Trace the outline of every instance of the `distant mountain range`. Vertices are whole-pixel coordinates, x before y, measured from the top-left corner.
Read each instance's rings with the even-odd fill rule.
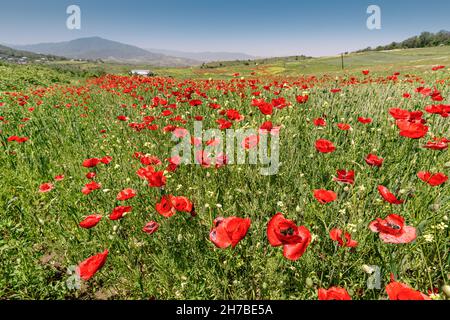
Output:
[[[196,60],[202,62],[226,61],[245,60],[251,60],[258,59],[258,57],[249,55],[244,53],[232,52],[190,52],[171,50],[158,49],[150,48],[152,49],[147,49],[148,51],[162,54],[167,55]]]
[[[92,37],[90,38],[83,38],[65,42],[53,43],[44,43],[29,45],[12,45],[14,49],[24,50],[42,54],[50,54],[73,59],[94,60],[101,60],[111,62],[115,62],[135,64],[143,63],[158,66],[187,66],[200,64],[199,61],[188,59],[169,56],[157,53],[150,52],[135,46],[125,44],[118,42],[105,39],[98,37]]]
[[[43,43],[28,45],[9,45],[14,49],[49,55],[49,54],[73,59],[94,60],[101,60],[110,62],[114,62],[136,64],[148,64],[156,66],[193,66],[202,64],[204,62],[223,60],[245,60],[256,58],[242,53],[212,52],[202,52],[194,53],[156,49],[147,50],[131,45],[96,37],[89,38],[83,38],[65,42],[51,43]]]

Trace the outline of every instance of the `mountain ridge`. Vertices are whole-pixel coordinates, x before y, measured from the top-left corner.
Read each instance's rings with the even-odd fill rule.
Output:
[[[239,52],[212,51],[207,51],[191,52],[178,50],[160,49],[150,48],[145,50],[147,50],[151,52],[174,56],[191,59],[197,60],[205,63],[219,61],[245,60],[254,60],[260,58],[260,57],[250,55],[245,53]]]
[[[195,60],[169,56],[150,52],[141,48],[131,45],[98,37],[88,37],[86,38],[81,38],[69,41],[41,43],[29,45],[13,45],[13,49],[24,50],[40,54],[50,54],[64,57],[72,59],[93,60],[101,60],[134,64],[142,63],[146,63],[157,66],[191,66],[200,64],[200,62]]]

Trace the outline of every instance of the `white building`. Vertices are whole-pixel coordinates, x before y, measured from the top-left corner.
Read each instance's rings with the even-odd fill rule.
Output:
[[[131,75],[146,76],[150,76],[154,75],[152,71],[148,70],[131,70],[130,73]]]

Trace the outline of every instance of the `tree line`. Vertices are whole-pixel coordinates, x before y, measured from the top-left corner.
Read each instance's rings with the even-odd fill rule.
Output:
[[[415,36],[407,39],[401,42],[392,42],[391,44],[383,46],[379,46],[375,48],[369,47],[365,49],[357,51],[358,52],[376,51],[389,50],[400,49],[417,48],[421,48],[441,46],[450,45],[450,31],[443,30],[436,33],[426,32],[421,33],[419,36]]]

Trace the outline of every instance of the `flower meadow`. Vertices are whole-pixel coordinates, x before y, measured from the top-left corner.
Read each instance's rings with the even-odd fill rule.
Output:
[[[1,188],[0,197],[0,297],[10,299],[198,299],[415,300],[446,299],[450,279],[449,230],[450,201],[449,182],[450,97],[448,68],[430,67],[427,71],[416,69],[380,75],[367,69],[351,74],[286,77],[241,77],[238,73],[226,80],[177,79],[160,77],[146,78],[112,75],[86,79],[76,84],[56,84],[0,93]],[[197,120],[207,129],[254,129],[258,134],[247,137],[241,144],[247,154],[257,147],[264,135],[279,138],[279,169],[276,174],[260,175],[261,164],[232,164],[227,153],[213,154],[205,148],[221,143],[220,138],[195,137],[193,127]],[[201,150],[191,155],[197,162],[185,163],[171,153],[178,140],[185,138]]]

